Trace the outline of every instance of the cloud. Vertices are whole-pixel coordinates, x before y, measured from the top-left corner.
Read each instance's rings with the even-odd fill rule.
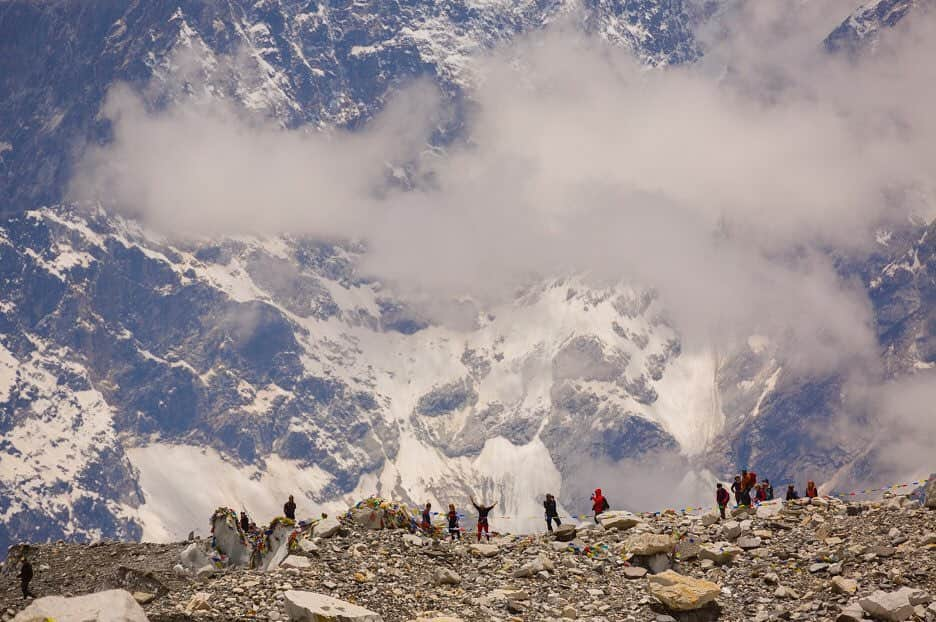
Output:
[[[625,52],[561,29],[536,33],[477,59],[467,139],[440,151],[426,147],[446,110],[435,87],[418,82],[393,97],[383,113],[358,132],[288,129],[248,116],[226,101],[191,97],[155,113],[127,86],[113,88],[101,113],[113,121],[114,141],[85,155],[72,186],[73,197],[99,199],[140,216],[155,226],[179,233],[287,233],[366,240],[369,250],[362,268],[414,300],[471,297],[483,305],[502,300],[531,279],[570,273],[585,274],[597,284],[635,283],[658,290],[676,326],[695,343],[724,345],[755,333],[774,336],[790,365],[825,368],[874,358],[876,346],[869,305],[862,287],[837,276],[828,249],[862,249],[877,226],[907,217],[906,192],[931,192],[936,164],[936,122],[927,108],[936,88],[928,30],[900,34],[906,39],[857,61],[822,54],[819,41],[837,21],[824,3],[757,3],[726,11],[714,25],[706,59],[695,65],[648,72]],[[391,173],[406,167],[412,186],[388,183]]]

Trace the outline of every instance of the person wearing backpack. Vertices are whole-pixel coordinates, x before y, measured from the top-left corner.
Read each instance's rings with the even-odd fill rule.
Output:
[[[591,496],[591,500],[593,504],[594,519],[596,524],[599,523],[598,516],[609,509],[610,505],[606,497],[602,494],[602,490],[598,487]]]

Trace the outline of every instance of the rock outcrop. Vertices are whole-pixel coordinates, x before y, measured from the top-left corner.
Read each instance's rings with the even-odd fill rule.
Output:
[[[130,593],[124,590],[108,590],[100,592],[68,598],[61,596],[49,596],[37,599],[13,618],[14,622],[31,622],[52,620],[56,622],[149,622],[143,609]]]

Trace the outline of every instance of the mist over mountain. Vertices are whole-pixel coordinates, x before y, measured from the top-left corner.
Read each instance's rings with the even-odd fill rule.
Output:
[[[0,426],[0,548],[15,540],[119,538],[161,540],[181,537],[219,505],[242,505],[259,514],[276,512],[287,494],[296,494],[304,511],[342,507],[372,493],[416,503],[480,496],[500,503],[512,531],[540,525],[539,496],[552,491],[567,512],[584,511],[590,489],[601,485],[615,502],[639,510],[708,500],[712,481],[746,465],[778,482],[815,478],[829,489],[928,474],[936,429],[930,415],[936,354],[936,242],[933,218],[936,129],[927,103],[934,100],[933,19],[926,2],[768,2],[496,0],[447,2],[19,2],[0,4]]]

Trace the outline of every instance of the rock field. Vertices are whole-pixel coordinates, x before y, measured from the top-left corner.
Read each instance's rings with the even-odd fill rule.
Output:
[[[715,515],[684,515],[672,512],[649,517],[610,512],[601,525],[581,524],[575,532],[567,527],[554,535],[499,536],[479,546],[470,535],[459,542],[439,541],[403,530],[371,530],[347,520],[331,537],[302,539],[277,569],[262,572],[237,567],[193,574],[177,566],[186,543],[164,544],[103,542],[86,545],[57,543],[32,547],[36,575],[31,588],[40,597],[54,595],[69,597],[119,588],[132,594],[151,622],[193,620],[313,620],[406,622],[413,620],[592,620],[653,622],[722,620],[832,620],[854,622],[864,619],[936,621],[936,511],[902,496],[890,496],[882,501],[846,504],[834,498],[766,503],[756,510],[740,509],[723,522]],[[13,563],[0,576],[0,619],[29,620],[33,612],[16,615],[30,603],[21,599]]]

